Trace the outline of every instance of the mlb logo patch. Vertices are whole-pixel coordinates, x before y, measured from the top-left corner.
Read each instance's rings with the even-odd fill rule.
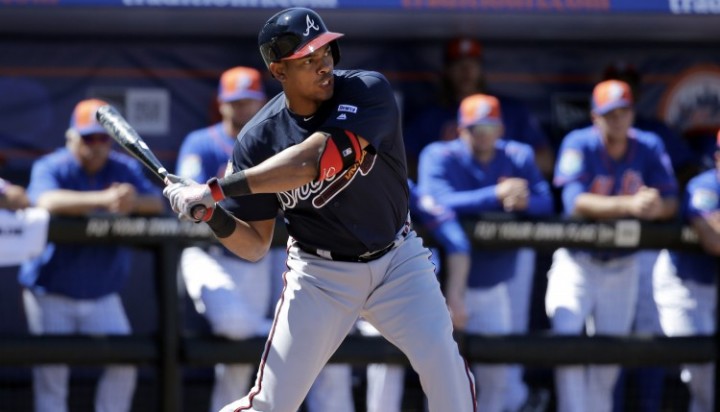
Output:
[[[357,107],[357,106],[345,104],[340,104],[338,107],[337,111],[340,112],[357,113],[358,108]]]
[[[583,154],[581,151],[574,149],[567,149],[563,151],[560,159],[558,169],[561,174],[567,176],[571,176],[576,174],[582,170],[583,164]]]

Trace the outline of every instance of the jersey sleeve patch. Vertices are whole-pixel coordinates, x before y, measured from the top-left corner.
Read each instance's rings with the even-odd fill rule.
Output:
[[[693,208],[697,210],[706,212],[714,210],[718,208],[718,194],[712,190],[704,189],[700,189],[695,191],[692,195],[691,200],[691,204]]]
[[[581,151],[574,149],[565,149],[562,153],[559,163],[558,170],[563,176],[567,177],[575,175],[581,171],[583,167],[583,154]]]

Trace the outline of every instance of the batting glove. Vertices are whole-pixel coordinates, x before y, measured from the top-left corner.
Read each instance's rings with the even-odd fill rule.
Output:
[[[183,178],[173,175],[168,175],[167,179],[170,183],[163,189],[163,195],[168,198],[173,211],[177,213],[180,219],[188,219],[197,222],[210,220],[216,203],[212,196],[210,188],[207,184],[200,184],[190,179]]]

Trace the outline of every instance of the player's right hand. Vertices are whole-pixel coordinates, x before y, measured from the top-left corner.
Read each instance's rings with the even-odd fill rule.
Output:
[[[520,178],[504,178],[496,186],[496,196],[502,205],[504,210],[508,212],[517,211],[526,209],[529,195],[528,183],[527,180]]]
[[[6,208],[10,210],[16,210],[25,208],[30,206],[29,200],[26,193],[25,189],[20,186],[9,184],[5,189],[4,193],[0,193],[0,208]]]
[[[212,211],[215,206],[215,201],[212,197],[210,189],[207,184],[200,184],[190,179],[180,177],[173,175],[168,175],[166,180],[170,183],[163,189],[163,195],[168,198],[173,211],[177,213],[180,219],[188,219],[196,222],[209,220],[212,215]],[[205,210],[204,216],[195,216],[192,214],[198,210]]]
[[[113,183],[106,191],[108,198],[107,209],[109,212],[121,215],[126,215],[132,212],[135,207],[137,196],[137,192],[134,186],[128,183]]]
[[[633,216],[642,219],[650,220],[658,218],[662,212],[662,197],[657,189],[643,186],[633,195],[632,202],[632,211]]]

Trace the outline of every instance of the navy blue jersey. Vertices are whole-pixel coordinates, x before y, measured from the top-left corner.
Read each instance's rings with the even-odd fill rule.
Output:
[[[259,194],[235,198],[237,205],[230,210],[239,218],[247,221],[273,219],[282,208],[289,234],[298,241],[309,246],[348,255],[357,255],[385,247],[392,241],[405,222],[408,212],[408,196],[407,175],[399,112],[390,83],[379,73],[366,71],[334,71],[334,96],[329,100],[324,102],[313,116],[305,117],[293,114],[287,107],[284,93],[280,93],[267,103],[240,132],[233,153],[233,170],[238,171],[255,166],[277,153],[304,140],[319,129],[331,127],[349,130],[371,143],[363,152],[361,161],[343,172],[321,182],[314,181],[290,191],[274,194]]]
[[[702,173],[689,181],[686,190],[682,205],[682,216],[688,222],[695,218],[710,217],[720,212],[720,183],[717,170],[713,169]],[[720,265],[718,263],[718,258],[702,252],[678,251],[670,251],[670,256],[677,270],[678,277],[693,280],[705,284],[711,284],[715,282]]]

